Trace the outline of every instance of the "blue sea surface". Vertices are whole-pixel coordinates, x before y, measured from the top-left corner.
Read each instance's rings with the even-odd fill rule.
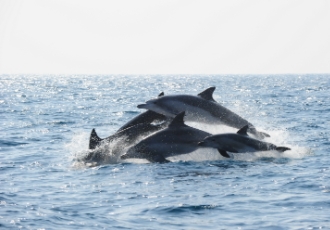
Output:
[[[37,76],[13,75],[0,75],[0,229],[224,229],[330,229],[330,143],[329,139],[330,121],[330,75],[171,75],[111,76],[85,75],[71,76],[49,75]],[[214,99],[252,123],[259,129],[272,135],[266,141],[282,146],[287,146],[292,149],[283,153],[271,152],[238,154],[227,160],[215,152],[199,152],[173,158],[172,162],[163,164],[134,161],[122,161],[109,155],[108,159],[96,165],[83,164],[80,160],[86,153],[91,130],[95,128],[99,136],[103,138],[111,135],[128,121],[142,112],[137,105],[157,96],[162,90],[167,94],[187,94],[196,95],[210,86],[215,86]],[[232,131],[225,128],[198,124],[187,124],[214,133]]]

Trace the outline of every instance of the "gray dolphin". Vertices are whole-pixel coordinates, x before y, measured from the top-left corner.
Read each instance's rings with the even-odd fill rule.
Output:
[[[165,128],[169,123],[171,119],[161,114],[149,110],[142,113],[131,120],[124,125],[114,134],[106,138],[100,138],[96,132],[94,128],[90,134],[89,145],[89,150],[90,150],[83,160],[86,161],[102,161],[105,155],[104,153],[104,149],[99,149],[98,147],[106,145],[115,140],[121,140],[120,144],[124,144],[126,148],[136,143],[136,141],[153,133]],[[164,96],[164,94],[163,92],[158,95],[158,97]],[[157,124],[152,124],[153,122],[157,122]]]
[[[90,137],[89,145],[89,149],[90,149],[86,155],[82,160],[85,162],[95,161],[93,162],[102,162],[107,156],[106,151],[107,153],[108,149],[98,148],[101,147],[107,147],[112,141],[121,140],[119,144],[117,142],[115,146],[111,146],[112,150],[115,154],[119,152],[124,148],[134,145],[138,140],[147,136],[164,128],[169,124],[165,123],[155,125],[147,123],[141,123],[136,125],[132,126],[103,139],[99,137],[94,128],[92,131]]]
[[[247,135],[248,125],[246,125],[235,134],[233,133],[212,135],[206,138],[198,144],[199,146],[216,148],[222,156],[229,158],[230,157],[227,152],[237,153],[254,152],[261,151],[276,150],[280,152],[283,152],[291,148],[281,146],[279,147],[273,144],[265,142],[252,138]]]
[[[184,154],[190,153],[199,148],[198,143],[206,137],[211,134],[185,125],[183,119],[186,112],[181,112],[175,117],[168,127],[146,138],[130,148],[127,153],[121,156],[121,159],[137,158],[141,158],[146,159],[151,162],[157,162],[161,163],[168,162],[165,158],[169,157]]]
[[[255,135],[259,138],[269,137],[268,133],[258,132],[252,124],[235,113],[226,108],[215,101],[212,96],[215,87],[212,87],[200,93],[198,96],[186,95],[170,95],[161,97],[147,101],[146,104],[137,105],[139,109],[140,108],[151,110],[169,117],[174,117],[182,111],[186,111],[186,121],[193,121],[202,122],[210,124],[222,124],[239,129],[247,124],[249,127],[248,132],[249,132]]]
[[[158,113],[155,112],[151,110],[147,110],[147,111],[142,113],[135,117],[131,120],[122,126],[117,132],[119,132],[130,127],[140,123],[145,123],[160,122],[164,122],[168,120],[169,118],[162,114]],[[213,98],[213,93],[215,89],[215,87],[211,87],[198,94],[199,97],[216,102]],[[161,92],[158,96],[158,98],[164,96],[164,92]]]
[[[165,123],[158,124],[156,125],[148,123],[140,123],[129,127],[120,131],[119,131],[112,135],[106,138],[100,138],[97,134],[95,130],[94,128],[90,134],[89,149],[94,149],[101,145],[108,143],[116,139],[123,138],[129,143],[127,144],[133,144],[136,140],[140,138],[148,135],[151,133],[156,132],[167,127],[168,123],[164,122]]]

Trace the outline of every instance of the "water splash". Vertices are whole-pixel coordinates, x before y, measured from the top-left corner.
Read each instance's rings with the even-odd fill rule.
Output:
[[[170,157],[169,160],[174,162],[183,161],[194,161],[198,162],[203,161],[233,160],[242,161],[257,161],[261,159],[300,159],[311,154],[312,149],[288,143],[293,140],[287,130],[271,130],[267,132],[272,136],[263,140],[272,143],[278,146],[286,146],[292,149],[281,153],[277,151],[264,151],[249,153],[230,153],[231,157],[230,159],[225,158],[220,155],[216,149],[208,148],[201,148],[191,153]],[[70,153],[70,157],[73,162],[72,167],[76,168],[93,167],[108,164],[116,164],[124,162],[137,163],[150,163],[146,160],[142,159],[133,159],[121,160],[120,156],[126,153],[129,148],[135,144],[127,145],[127,141],[123,138],[116,139],[109,143],[105,143],[96,149],[89,151],[87,147],[90,133],[85,132],[74,134],[71,141],[66,146]],[[227,126],[217,126],[191,122],[187,125],[212,133],[210,134],[229,133],[234,133],[238,130]]]

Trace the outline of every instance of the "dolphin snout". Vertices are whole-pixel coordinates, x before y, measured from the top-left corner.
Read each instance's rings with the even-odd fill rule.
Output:
[[[136,107],[138,108],[146,108],[146,104],[141,104]]]

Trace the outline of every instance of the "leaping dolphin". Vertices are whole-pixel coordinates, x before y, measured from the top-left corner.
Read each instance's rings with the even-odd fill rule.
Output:
[[[101,145],[106,144],[116,139],[123,138],[128,142],[130,142],[127,144],[133,144],[136,140],[140,138],[148,135],[151,133],[156,132],[160,130],[165,128],[167,125],[165,122],[160,124],[155,125],[147,123],[141,123],[131,126],[130,127],[120,131],[106,138],[100,138],[97,134],[94,128],[92,131],[90,137],[89,145],[89,149],[94,149]]]
[[[259,138],[269,137],[268,133],[258,132],[252,124],[235,113],[226,108],[215,101],[212,96],[215,87],[212,87],[200,93],[198,96],[186,95],[171,95],[159,97],[159,98],[150,100],[143,104],[138,105],[137,107],[140,108],[151,110],[169,117],[174,117],[182,111],[186,111],[185,121],[193,121],[202,122],[210,124],[222,124],[239,129],[247,124],[249,127],[248,132],[249,132],[255,135]]]
[[[147,111],[142,113],[135,117],[131,120],[122,126],[117,132],[119,132],[132,126],[142,123],[162,122],[164,122],[168,120],[168,119],[165,115],[157,113],[151,110],[147,110]],[[198,94],[199,97],[216,102],[213,98],[213,96],[212,95],[215,89],[215,87],[211,87]],[[164,96],[164,92],[161,92],[158,96],[158,98]]]
[[[118,132],[108,137],[103,139],[99,137],[94,128],[92,131],[90,137],[89,145],[89,149],[88,153],[81,159],[85,162],[101,162],[105,160],[108,155],[107,154],[109,150],[108,147],[110,145],[113,155],[119,154],[123,148],[127,148],[133,145],[138,141],[143,138],[166,127],[168,123],[164,123],[156,125],[151,124],[147,123],[142,123],[135,125]],[[115,145],[111,145],[111,141],[115,143]],[[118,140],[121,142],[114,142]]]
[[[229,158],[230,157],[227,152],[237,153],[254,152],[261,151],[276,150],[280,152],[283,152],[291,148],[281,146],[279,147],[273,144],[265,142],[252,138],[247,135],[248,125],[246,125],[235,134],[233,133],[212,135],[206,138],[198,144],[199,146],[216,148],[222,156]]]
[[[211,134],[185,125],[183,119],[186,112],[181,112],[175,117],[168,127],[146,138],[130,148],[127,153],[121,156],[121,159],[136,158],[141,158],[146,159],[151,162],[157,162],[161,163],[168,162],[167,157],[190,153],[199,148],[198,143],[206,137]]]

